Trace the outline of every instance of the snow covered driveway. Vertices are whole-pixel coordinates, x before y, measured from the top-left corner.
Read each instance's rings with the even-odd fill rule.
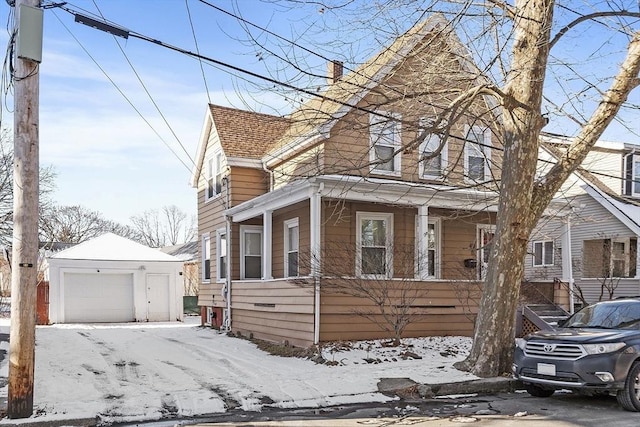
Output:
[[[139,421],[176,416],[191,416],[223,412],[235,408],[258,411],[266,405],[284,408],[297,407],[314,407],[346,403],[385,401],[387,397],[377,393],[377,382],[384,377],[408,377],[419,382],[438,382],[473,378],[451,368],[452,363],[464,357],[464,353],[456,353],[468,347],[468,339],[456,337],[414,340],[410,351],[425,355],[424,359],[394,360],[384,358],[373,342],[326,356],[341,361],[339,366],[320,365],[308,360],[272,356],[260,351],[252,342],[227,336],[209,328],[201,328],[190,319],[184,323],[159,323],[104,325],[57,325],[37,328],[36,343],[35,403],[37,420],[100,417],[103,422]],[[382,363],[367,363],[362,360],[377,357]],[[0,376],[7,376],[6,359],[0,371]],[[9,328],[4,324],[1,331]],[[6,387],[1,391],[6,395]]]

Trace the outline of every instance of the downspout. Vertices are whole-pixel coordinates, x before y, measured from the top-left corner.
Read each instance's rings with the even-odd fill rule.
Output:
[[[226,271],[225,284],[226,292],[223,292],[226,302],[226,309],[227,315],[222,326],[224,330],[229,331],[231,330],[231,319],[232,315],[231,304],[231,270],[232,258],[231,254],[232,220],[231,216],[225,214],[226,232],[226,252],[227,256]],[[229,210],[231,199],[231,191],[228,176],[224,177],[226,185],[226,206]]]

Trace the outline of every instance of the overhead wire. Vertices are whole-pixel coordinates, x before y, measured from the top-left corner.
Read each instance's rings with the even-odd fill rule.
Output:
[[[193,37],[196,50],[197,53],[200,53],[199,45],[198,42],[194,26],[190,9],[189,4],[189,0],[185,0],[185,5],[190,26]],[[202,60],[198,60],[202,77],[205,88],[207,95],[208,102],[211,104],[211,100],[210,93],[207,82],[206,75],[204,71]]]
[[[182,149],[193,166],[195,166],[195,162],[184,146],[180,139],[177,135],[151,94],[145,84],[140,75],[137,71],[114,34],[112,36],[117,46],[140,84],[158,113],[176,140],[178,144]],[[102,18],[105,19],[95,0],[93,0],[93,3]],[[178,155],[173,150],[174,155]]]
[[[97,61],[75,35],[66,25],[54,11],[52,11],[55,17],[76,42],[103,74],[107,79],[140,117],[173,154],[183,165],[187,170],[191,171],[192,167],[186,164],[167,142],[158,132],[142,113],[127,96],[113,79],[109,75],[106,71]]]
[[[280,81],[271,77],[263,75],[226,62],[184,49],[164,42],[134,31],[127,30],[130,37],[137,38],[197,59],[220,66],[226,69],[234,71],[277,85],[327,101],[331,102],[384,118],[389,119],[394,119],[384,113],[337,99],[328,96],[308,89],[298,87],[292,84]],[[500,151],[504,151],[504,148],[490,145],[470,140],[465,137],[459,137],[454,135],[450,135],[451,138],[462,141],[468,142],[472,142],[480,146],[491,148]],[[592,171],[593,174],[616,179],[625,180],[625,178]],[[59,6],[60,8],[73,15],[79,12],[65,6]],[[553,162],[542,159],[537,159],[548,164]],[[404,151],[403,147],[400,151]],[[204,2],[204,0],[199,1]]]

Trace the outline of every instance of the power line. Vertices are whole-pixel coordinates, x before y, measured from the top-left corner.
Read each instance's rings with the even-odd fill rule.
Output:
[[[200,60],[220,66],[224,68],[244,74],[264,81],[315,97],[360,111],[387,119],[391,120],[395,120],[393,117],[386,114],[344,101],[336,99],[308,89],[298,87],[292,84],[275,79],[240,67],[229,63],[181,48],[133,31],[117,27],[120,31],[124,30],[128,36],[152,43],[157,45]],[[467,139],[467,137],[460,137],[453,135],[448,135],[453,139],[465,142],[469,142],[500,151],[504,151],[504,148],[498,147]],[[623,177],[615,176],[597,172],[591,172],[592,174],[621,180],[625,180]],[[59,6],[62,9],[75,16],[80,14],[69,7]],[[404,151],[407,147],[401,147],[394,155]],[[544,163],[552,163],[554,162],[542,159],[537,159]],[[108,20],[103,22],[107,24]]]
[[[188,0],[185,0],[185,5],[190,25],[190,26],[194,41],[197,54],[200,53],[198,42],[194,27],[190,9],[189,7]],[[202,62],[202,60],[199,60],[199,64],[201,73],[207,96],[209,104],[211,104],[210,92],[208,86],[207,81]]]
[[[152,96],[144,83],[141,77],[131,62],[128,56],[114,35],[113,37],[116,44],[145,92],[157,111],[183,151],[194,166],[195,166],[195,162],[190,155],[171,126]],[[103,15],[98,6],[94,0],[93,2],[96,8],[100,14],[104,19]]]
[[[54,15],[65,29],[94,63],[109,81],[133,109],[142,119],[182,164],[190,171],[193,169],[185,163],[177,154],[173,149],[144,116],[141,112],[126,95],[117,84],[101,66],[80,41],[58,16],[53,10]]]

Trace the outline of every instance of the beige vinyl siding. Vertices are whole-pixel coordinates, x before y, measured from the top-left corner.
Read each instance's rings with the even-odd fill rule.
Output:
[[[306,347],[313,344],[314,332],[314,298],[313,289],[296,285],[283,280],[271,281],[234,281],[232,289],[232,331],[247,335],[252,334],[256,338],[282,343],[286,341],[292,345]]]
[[[229,188],[223,185],[221,194],[214,198],[205,202],[205,181],[202,175],[199,180],[198,193],[198,220],[199,240],[204,233],[209,233],[211,244],[211,279],[209,283],[201,282],[198,298],[198,305],[205,306],[223,307],[225,304],[220,295],[224,284],[216,281],[217,273],[217,261],[216,234],[217,230],[226,228],[224,214],[228,201],[227,190],[231,190],[231,206],[238,204],[263,194],[267,191],[268,179],[266,174],[263,170],[240,167],[230,167],[228,171],[228,182]],[[239,247],[238,242],[239,230],[235,223],[231,235],[226,237],[231,238],[233,258],[229,257],[227,261],[231,264],[233,278],[239,278]],[[202,279],[202,248],[200,244],[199,249],[199,278]]]
[[[418,315],[406,329],[404,336],[409,337],[436,335],[458,335],[471,336],[473,332],[473,321],[477,312],[477,299],[481,285],[476,282],[458,283],[454,286],[449,282],[435,282],[407,281],[398,286],[417,287],[420,291],[421,297],[410,303]],[[327,341],[380,338],[393,336],[374,323],[357,312],[374,315],[379,321],[383,321],[372,302],[366,299],[343,295],[331,294],[326,291],[321,294],[321,312],[320,341]],[[371,286],[379,285],[372,281]]]
[[[285,232],[284,225],[285,221],[297,218],[299,230],[299,276],[306,276],[310,274],[309,261],[310,254],[309,250],[310,246],[310,214],[309,201],[307,200],[277,211],[273,213],[272,222],[272,273],[274,278],[284,278],[284,247]]]

